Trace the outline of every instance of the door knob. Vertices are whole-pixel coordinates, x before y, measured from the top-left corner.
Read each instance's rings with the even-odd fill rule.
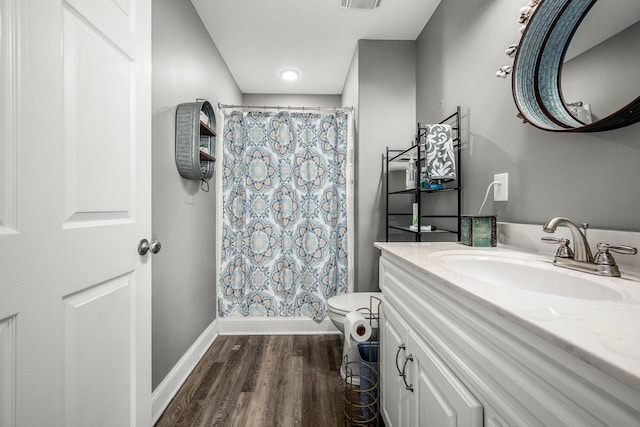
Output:
[[[138,249],[138,253],[141,255],[146,255],[150,250],[152,254],[157,254],[161,249],[161,243],[157,240],[152,240],[150,243],[147,239],[143,239],[139,242]]]

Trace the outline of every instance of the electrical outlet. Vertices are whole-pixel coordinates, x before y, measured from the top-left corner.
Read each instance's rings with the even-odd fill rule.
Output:
[[[494,186],[494,201],[508,201],[508,173],[503,173],[499,174],[494,174],[494,181],[498,181]]]

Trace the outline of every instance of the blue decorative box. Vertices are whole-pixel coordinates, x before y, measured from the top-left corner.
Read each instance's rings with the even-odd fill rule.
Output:
[[[468,215],[461,217],[461,243],[468,246],[483,247],[495,247],[497,244],[497,235],[496,216]]]

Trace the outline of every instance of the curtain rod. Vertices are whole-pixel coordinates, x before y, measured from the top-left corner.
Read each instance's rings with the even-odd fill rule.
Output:
[[[267,109],[290,110],[300,110],[303,112],[307,110],[312,111],[338,111],[351,112],[355,109],[351,106],[341,107],[315,107],[293,106],[295,107],[287,106],[270,106],[262,105],[264,106],[244,105],[230,105],[218,103],[218,108],[221,109],[233,108],[248,109],[266,110]]]

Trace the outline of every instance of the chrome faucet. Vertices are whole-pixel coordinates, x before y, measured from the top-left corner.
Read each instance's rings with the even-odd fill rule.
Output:
[[[592,254],[586,235],[588,224],[584,223],[582,225],[583,232],[571,221],[566,218],[560,217],[556,217],[547,222],[543,227],[543,231],[547,233],[554,233],[559,225],[564,225],[570,229],[574,243],[574,247],[573,252],[569,246],[570,242],[568,239],[559,239],[551,237],[542,237],[542,241],[546,243],[559,243],[560,245],[553,262],[557,266],[604,276],[619,277],[620,272],[612,256],[609,251],[625,254],[633,255],[637,254],[637,249],[633,247],[622,245],[612,245],[605,243],[600,243],[597,245],[598,251],[595,257]]]
[[[571,232],[573,243],[574,241],[573,257],[576,261],[593,263],[593,256],[586,238],[586,230],[589,224],[583,223],[582,226],[585,231],[585,235],[572,221],[563,217],[555,217],[546,223],[543,227],[543,231],[549,233],[554,233],[557,227],[561,225],[568,227]]]

